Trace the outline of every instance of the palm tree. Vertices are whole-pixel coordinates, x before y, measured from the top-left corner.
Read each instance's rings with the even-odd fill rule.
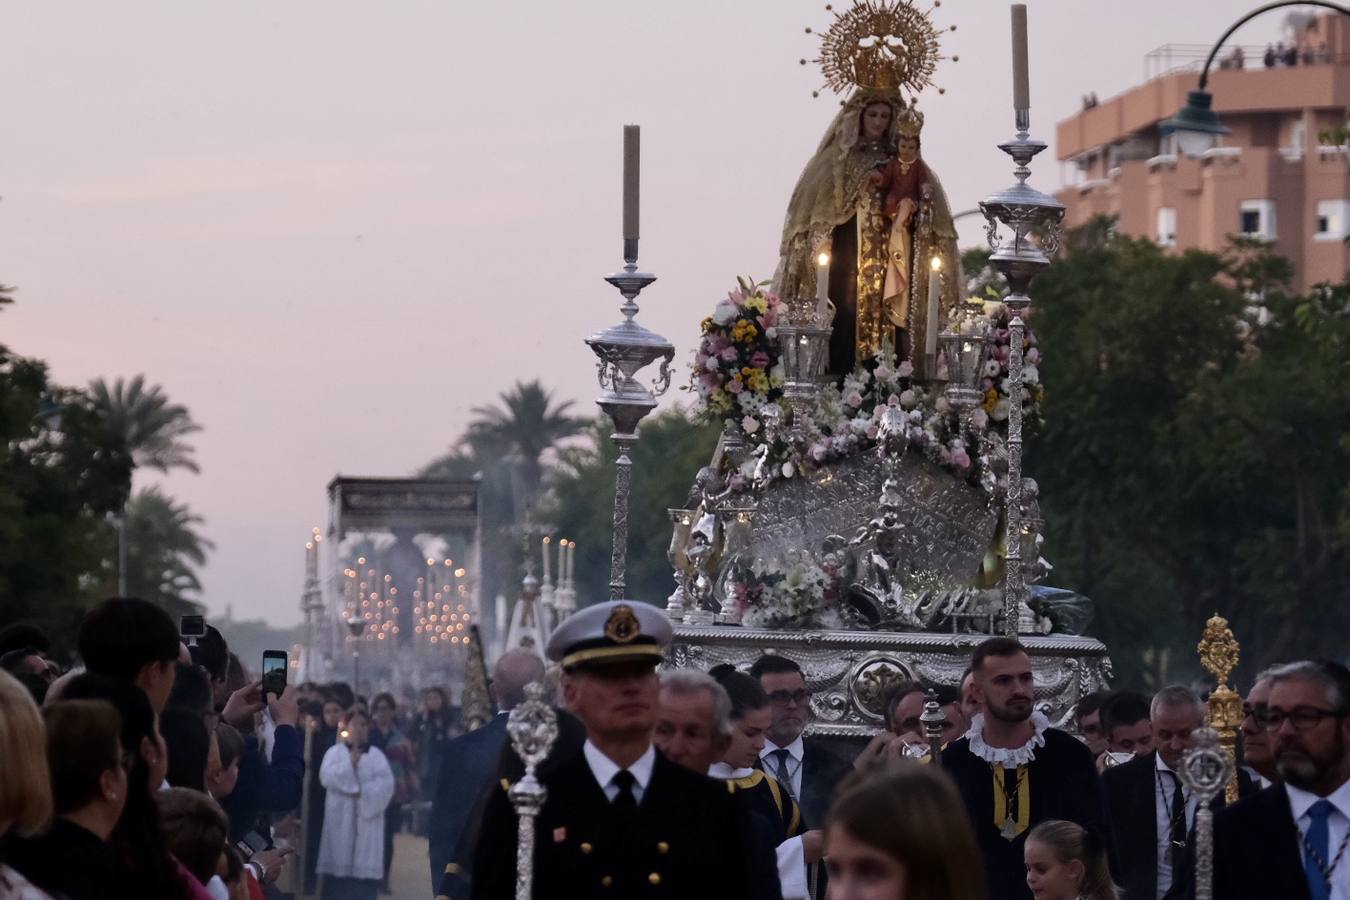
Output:
[[[182,467],[194,473],[201,471],[193,458],[194,448],[183,439],[202,428],[192,420],[186,407],[171,403],[159,385],[145,386],[144,375],[137,375],[128,382],[119,377],[110,389],[103,378],[95,379],[88,386],[95,407],[103,417],[110,431],[122,438],[136,466],[145,466],[163,472]]]
[[[199,594],[202,588],[196,569],[205,564],[208,550],[213,549],[213,544],[199,533],[198,527],[204,521],[182,504],[153,487],[139,491],[128,503],[125,528],[129,539],[127,578],[127,592],[156,603],[174,615],[200,612],[198,603],[188,594]]]
[[[518,481],[515,485],[515,518],[518,524],[537,496],[543,477],[543,456],[561,440],[579,433],[590,423],[585,419],[569,415],[572,401],[555,404],[551,393],[536,380],[527,383],[519,382],[499,397],[500,406],[479,406],[470,410],[477,418],[470,423],[462,440],[462,456],[467,455],[480,461],[508,458],[513,462]]]

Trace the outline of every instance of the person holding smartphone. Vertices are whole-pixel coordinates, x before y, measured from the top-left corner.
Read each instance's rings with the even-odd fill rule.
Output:
[[[326,791],[325,809],[317,869],[323,880],[320,896],[324,900],[376,900],[384,873],[384,814],[395,792],[395,778],[387,759],[379,749],[369,745],[370,718],[364,709],[357,707],[348,712],[337,743],[326,752],[320,767],[320,782]]]

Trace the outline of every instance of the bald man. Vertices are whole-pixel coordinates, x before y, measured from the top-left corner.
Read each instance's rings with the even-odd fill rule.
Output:
[[[502,655],[493,667],[492,685],[499,712],[487,725],[452,740],[445,746],[430,820],[429,851],[433,893],[441,886],[448,866],[463,864],[453,860],[472,860],[473,848],[460,848],[461,837],[487,782],[495,776],[508,738],[506,727],[509,711],[525,700],[525,686],[534,681],[541,681],[545,674],[545,662],[537,655],[527,650],[512,650]]]

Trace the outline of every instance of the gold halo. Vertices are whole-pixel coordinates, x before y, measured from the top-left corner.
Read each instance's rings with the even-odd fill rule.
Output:
[[[856,88],[905,89],[914,95],[931,85],[940,55],[939,29],[933,23],[930,12],[920,11],[908,0],[857,0],[848,10],[834,13],[835,21],[821,36],[820,56],[814,61],[820,66],[828,87],[839,94]]]

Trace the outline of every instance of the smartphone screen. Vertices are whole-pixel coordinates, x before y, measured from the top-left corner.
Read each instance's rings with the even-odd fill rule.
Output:
[[[264,652],[262,668],[262,686],[265,694],[280,695],[285,689],[287,682],[288,657],[285,651],[268,650]]]
[[[183,637],[203,637],[206,632],[206,628],[204,616],[200,615],[182,615],[180,618],[180,635]]]

